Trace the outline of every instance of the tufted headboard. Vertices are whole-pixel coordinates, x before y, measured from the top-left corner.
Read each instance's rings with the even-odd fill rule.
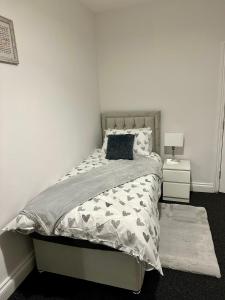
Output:
[[[160,125],[161,117],[161,111],[140,111],[136,112],[134,111],[130,112],[126,111],[124,112],[106,112],[101,114],[102,132],[102,136],[104,140],[105,130],[108,129],[119,129],[138,128],[151,127],[152,131],[153,139],[153,151],[160,154],[160,135],[161,123]]]

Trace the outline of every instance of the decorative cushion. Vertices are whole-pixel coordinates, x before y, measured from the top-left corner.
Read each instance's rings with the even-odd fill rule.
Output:
[[[108,135],[116,135],[127,134],[131,134],[135,135],[133,151],[135,157],[137,155],[145,156],[150,155],[152,151],[152,132],[151,128],[147,127],[149,128],[145,128],[125,129],[107,129],[105,133],[105,136],[102,149],[103,152],[106,153],[108,140]]]
[[[131,134],[127,134],[123,135],[108,135],[108,139],[106,155],[106,159],[114,160],[121,159],[133,160],[133,150],[134,140],[135,136]]]

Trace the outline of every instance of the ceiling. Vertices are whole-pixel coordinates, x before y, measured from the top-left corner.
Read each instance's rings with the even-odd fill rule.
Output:
[[[151,1],[152,0],[80,0],[81,4],[82,3],[94,12],[97,13],[110,10],[126,7],[132,5],[138,4]]]

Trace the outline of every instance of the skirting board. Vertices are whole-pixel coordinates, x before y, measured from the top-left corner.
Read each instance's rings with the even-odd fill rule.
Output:
[[[191,185],[191,190],[194,192],[198,192],[213,193],[215,192],[215,188],[213,183],[206,183],[196,182],[192,182]]]
[[[27,255],[27,256],[13,271],[0,285],[0,299],[2,300],[6,300],[10,297],[20,284],[32,270],[34,267],[34,255],[33,250],[32,252]]]

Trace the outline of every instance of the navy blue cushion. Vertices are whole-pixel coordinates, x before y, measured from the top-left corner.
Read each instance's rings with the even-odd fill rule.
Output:
[[[133,160],[133,148],[135,135],[129,134],[125,134],[121,135],[108,135],[108,141],[106,155],[106,159],[113,160],[124,159],[129,160]]]

